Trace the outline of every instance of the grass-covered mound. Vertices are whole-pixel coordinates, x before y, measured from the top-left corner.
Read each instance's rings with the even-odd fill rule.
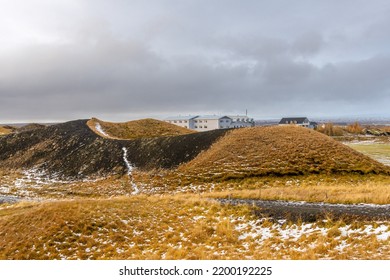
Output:
[[[109,138],[122,139],[129,139],[146,138],[166,136],[171,136],[182,135],[197,132],[186,128],[171,124],[166,122],[153,119],[144,119],[120,123],[105,122],[97,119],[93,118],[86,123],[92,130],[101,136]]]
[[[389,168],[378,162],[320,133],[304,128],[285,126],[281,127],[261,127],[240,129],[230,132],[214,144],[206,151],[200,154],[193,160],[183,165],[179,169],[182,173],[205,178],[236,178],[252,176],[273,175],[301,175],[317,173],[358,173],[362,174],[373,173],[380,173],[389,174]]]

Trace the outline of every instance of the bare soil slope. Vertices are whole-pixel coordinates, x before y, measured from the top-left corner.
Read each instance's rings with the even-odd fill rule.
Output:
[[[370,173],[384,173],[389,174],[389,168],[374,160],[320,133],[308,129],[296,127],[259,127],[234,130],[217,142],[208,150],[191,161],[178,168],[185,173],[207,178],[237,178],[249,176],[274,175],[297,175],[315,173],[344,173],[355,172],[363,174]]]
[[[87,123],[90,128],[101,136],[110,138],[119,139],[129,139],[146,138],[166,136],[174,136],[188,134],[197,132],[195,131],[161,121],[153,119],[144,119],[120,123],[105,122],[97,119],[93,118],[87,122]],[[101,129],[106,135],[102,134],[96,127],[99,124]]]

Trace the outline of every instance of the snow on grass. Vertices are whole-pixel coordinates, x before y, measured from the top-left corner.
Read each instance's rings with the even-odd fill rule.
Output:
[[[322,235],[326,235],[328,229],[318,227],[311,223],[304,223],[301,225],[294,224],[292,225],[283,226],[283,222],[268,224],[263,224],[267,219],[261,219],[256,221],[252,221],[246,224],[241,224],[235,227],[237,231],[244,231],[239,237],[240,240],[244,240],[248,237],[262,241],[275,237],[278,237],[284,240],[291,239],[292,241],[296,241],[304,235],[312,234],[314,233]]]
[[[136,184],[135,183],[133,179],[132,173],[134,168],[128,160],[127,158],[128,152],[128,150],[124,147],[122,148],[123,152],[123,159],[125,163],[127,170],[127,175],[129,176],[131,185],[133,189],[132,195],[133,194],[138,194],[140,191]]]
[[[10,176],[3,176],[0,188],[0,195],[8,196],[13,196],[25,199],[35,199],[44,197],[47,195],[55,195],[63,198],[66,194],[61,187],[65,185],[72,186],[82,183],[94,183],[102,179],[90,178],[88,177],[81,180],[73,178],[65,178],[59,173],[50,173],[41,168],[36,167],[29,169],[24,169]]]
[[[343,227],[338,228],[341,232],[341,236],[346,237],[360,235],[364,235],[368,236],[375,235],[378,240],[385,240],[389,239],[390,235],[390,229],[388,226],[381,224],[383,225],[377,226],[379,227],[374,227],[371,225],[366,225],[362,228],[354,229],[351,228],[351,225],[347,225]]]
[[[58,173],[50,174],[49,174],[44,170],[36,168],[31,168],[33,169],[22,170],[23,177],[15,179],[14,185],[17,187],[22,187],[28,185],[28,186],[39,187],[45,185],[56,184],[60,184],[71,183],[75,181],[73,180],[62,180],[58,177],[60,177]]]
[[[97,122],[95,125],[95,127],[96,131],[100,133],[102,135],[106,137],[110,137],[103,129],[100,124],[100,123]]]
[[[298,241],[301,237],[310,235],[325,236],[329,235],[330,228],[316,224],[311,223],[293,224],[285,224],[285,220],[274,223],[267,222],[267,219],[260,219],[247,222],[242,222],[236,223],[235,228],[240,234],[238,238],[240,240],[245,240],[249,237],[257,240],[260,242],[273,238],[279,238],[283,240]],[[375,235],[377,239],[384,241],[390,239],[390,228],[383,224],[377,227],[367,224],[363,228],[353,229],[350,224],[339,228],[340,234],[336,239],[342,237],[357,236],[361,237]],[[346,245],[341,244],[340,246],[344,248]],[[233,219],[232,222],[237,221],[237,219]]]

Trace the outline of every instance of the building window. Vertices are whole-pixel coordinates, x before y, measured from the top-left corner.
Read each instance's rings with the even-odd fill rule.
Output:
[[[199,120],[199,123],[202,123],[202,120]]]
[[[195,124],[196,123],[199,121],[195,120]]]
[[[205,128],[207,128],[206,124],[204,127]]]
[[[187,120],[185,120],[184,123],[187,123]]]
[[[202,128],[202,126],[199,126],[199,128]]]
[[[206,123],[207,123],[207,120],[203,121]]]
[[[177,121],[174,121],[174,123],[177,123]]]
[[[198,128],[196,125],[193,127]]]
[[[179,122],[180,123],[182,123],[181,119]]]

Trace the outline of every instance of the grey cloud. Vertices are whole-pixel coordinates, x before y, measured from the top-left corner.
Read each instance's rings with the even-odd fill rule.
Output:
[[[323,38],[322,35],[317,32],[307,32],[296,38],[291,47],[293,52],[298,54],[299,55],[312,55],[318,53],[324,45],[325,43]]]
[[[388,113],[390,83],[387,74],[390,70],[390,53],[380,44],[387,41],[382,18],[355,28],[353,34],[348,31],[351,27],[348,22],[356,22],[356,16],[347,15],[343,19],[334,2],[317,6],[304,1],[288,10],[288,2],[247,1],[238,5],[236,1],[217,2],[177,1],[176,5],[168,5],[169,1],[163,1],[153,6],[143,1],[135,1],[134,7],[119,1],[113,4],[103,1],[92,2],[84,1],[82,6],[87,8],[78,14],[86,16],[82,21],[80,16],[70,25],[65,33],[57,34],[64,39],[51,42],[28,42],[11,50],[0,49],[0,120],[32,120],[36,119],[61,120],[104,115],[112,119],[153,115],[197,113],[220,113],[243,112],[247,109],[258,117],[292,114],[321,115],[352,113]],[[362,35],[369,28],[375,28],[371,43],[363,49],[364,41]],[[360,14],[364,15],[367,5],[360,1]],[[336,12],[335,20],[329,20],[329,16],[332,12]],[[311,14],[323,10],[323,14]],[[377,1],[379,6],[385,2]],[[349,1],[344,8],[353,2]]]

